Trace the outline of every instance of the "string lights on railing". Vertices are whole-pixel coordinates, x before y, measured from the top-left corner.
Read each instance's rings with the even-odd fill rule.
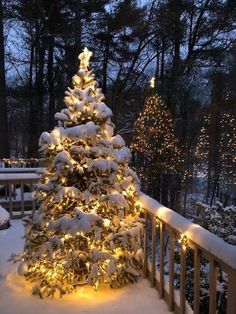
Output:
[[[188,239],[186,235],[184,234],[182,234],[180,239],[178,241],[181,245],[184,251],[185,251],[188,246]]]
[[[17,166],[21,165],[19,166],[30,164],[35,164],[33,163],[37,164],[40,163],[44,161],[44,159],[32,158],[26,159],[22,158],[18,159],[14,159],[2,158],[4,159],[0,159],[0,165],[3,164],[7,165],[8,166]]]
[[[155,220],[156,228],[159,228],[160,227],[160,223],[161,223],[159,219],[158,220],[157,216]]]

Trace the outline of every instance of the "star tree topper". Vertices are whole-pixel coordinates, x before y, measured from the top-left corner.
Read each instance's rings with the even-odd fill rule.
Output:
[[[78,57],[80,61],[80,69],[82,69],[87,70],[89,66],[89,61],[93,53],[86,48],[88,47],[85,47],[82,53],[78,55],[80,56]]]

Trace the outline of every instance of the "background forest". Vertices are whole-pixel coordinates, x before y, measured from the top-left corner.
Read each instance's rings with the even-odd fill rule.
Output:
[[[139,1],[125,0],[121,1],[103,0],[14,0],[8,1],[0,0],[0,157],[27,158],[38,157],[38,139],[42,131],[52,129],[56,124],[53,115],[63,107],[64,90],[71,85],[70,79],[78,65],[77,55],[86,46],[94,53],[92,61],[97,77],[106,97],[106,102],[113,112],[116,131],[124,137],[133,150],[133,166],[139,173],[142,179],[143,189],[166,205],[183,214],[194,215],[190,210],[196,205],[196,201],[203,201],[211,205],[219,201],[225,206],[236,203],[236,122],[236,43],[235,32],[236,0],[176,0]],[[155,77],[155,84],[150,89],[149,82],[151,77]]]

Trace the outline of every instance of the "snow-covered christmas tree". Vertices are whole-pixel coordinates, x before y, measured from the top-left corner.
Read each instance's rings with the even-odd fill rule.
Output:
[[[15,258],[21,261],[18,270],[28,280],[35,283],[33,287],[33,293],[41,297],[52,296],[56,293],[60,295],[71,292],[81,285],[90,284],[97,290],[99,285],[105,283],[113,287],[119,287],[138,278],[141,272],[142,259],[141,238],[143,226],[140,216],[140,206],[138,202],[139,180],[136,174],[128,166],[131,155],[123,139],[120,135],[113,136],[114,126],[111,120],[112,112],[103,101],[104,96],[95,79],[93,72],[89,70],[89,61],[92,53],[87,48],[79,55],[80,63],[79,70],[72,80],[74,88],[67,91],[64,101],[66,106],[60,113],[56,113],[55,117],[58,121],[58,125],[50,133],[46,132],[42,133],[39,141],[40,149],[47,162],[41,181],[37,186],[36,195],[41,204],[39,210],[33,217],[25,220],[25,248],[22,256]]]

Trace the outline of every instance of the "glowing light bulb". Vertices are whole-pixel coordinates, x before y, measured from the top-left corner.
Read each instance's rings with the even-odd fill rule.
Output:
[[[110,225],[110,220],[106,218],[105,218],[103,222],[103,224],[106,228],[107,227]]]
[[[151,78],[149,84],[150,82],[150,88],[154,88],[155,86],[155,77],[153,77]]]
[[[94,283],[94,287],[95,291],[97,291],[99,286],[99,281],[98,280]]]

